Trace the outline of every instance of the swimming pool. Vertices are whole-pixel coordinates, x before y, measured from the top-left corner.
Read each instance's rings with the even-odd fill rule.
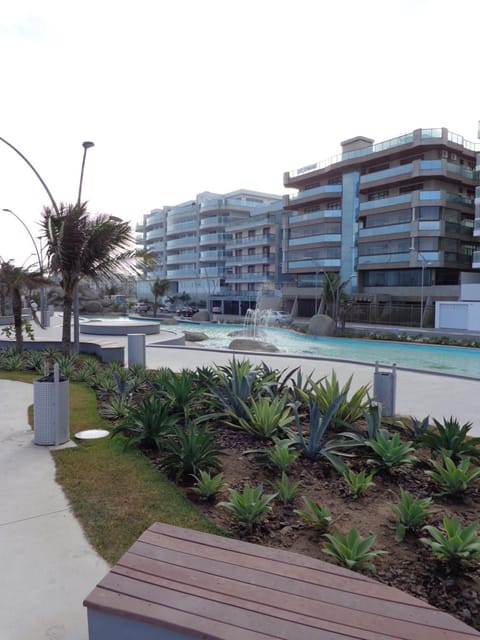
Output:
[[[276,345],[282,352],[307,356],[348,360],[372,363],[378,362],[383,365],[390,365],[394,363],[402,367],[426,370],[453,375],[460,375],[472,378],[480,378],[480,349],[472,349],[439,345],[428,345],[359,339],[305,336],[285,329],[271,327],[267,328],[261,327],[267,341]],[[243,329],[243,325],[212,325],[208,323],[184,323],[167,327],[175,331],[186,331],[188,326],[192,331],[200,331],[210,336],[207,341],[196,343],[208,348],[226,349],[233,338],[230,333]]]

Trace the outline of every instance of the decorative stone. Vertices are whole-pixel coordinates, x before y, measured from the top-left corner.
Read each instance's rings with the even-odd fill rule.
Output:
[[[279,352],[279,349],[274,345],[270,343],[258,340],[245,338],[235,338],[229,345],[229,349],[236,350],[249,351],[272,352]]]
[[[208,322],[210,319],[210,315],[209,311],[205,309],[202,309],[192,315],[192,320],[203,322]]]
[[[185,340],[191,342],[198,342],[208,340],[208,335],[202,332],[188,331],[184,332],[185,336]]]
[[[327,315],[317,314],[311,318],[309,323],[307,332],[309,335],[322,336],[332,336],[335,334],[335,330],[336,326],[334,320]]]

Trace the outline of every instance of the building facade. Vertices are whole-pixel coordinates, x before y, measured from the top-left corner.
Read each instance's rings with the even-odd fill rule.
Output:
[[[339,275],[351,297],[361,300],[383,299],[399,302],[415,302],[424,297],[427,301],[458,299],[462,272],[468,272],[477,266],[473,259],[480,248],[480,214],[475,219],[475,188],[478,183],[476,169],[477,145],[445,129],[419,129],[408,134],[376,144],[370,138],[358,137],[343,142],[341,154],[324,162],[315,164],[284,174],[284,185],[299,192],[284,198],[284,206],[287,211],[284,242],[285,256],[285,271],[296,279],[295,286],[284,287],[284,296],[298,302],[299,310],[313,311],[312,302],[326,273],[333,272]]]
[[[279,232],[274,230],[275,225],[270,215],[270,209],[282,210],[282,196],[247,190],[239,190],[225,194],[217,194],[209,192],[198,194],[194,200],[152,211],[144,216],[143,224],[137,226],[137,245],[156,255],[156,265],[138,282],[137,293],[139,298],[152,298],[151,285],[156,278],[167,279],[171,282],[170,294],[185,295],[198,302],[210,300],[210,307],[218,307],[223,312],[239,313],[255,300],[258,290],[281,272],[277,262],[279,253],[271,248],[272,242],[276,246]],[[259,231],[260,223],[265,226]]]

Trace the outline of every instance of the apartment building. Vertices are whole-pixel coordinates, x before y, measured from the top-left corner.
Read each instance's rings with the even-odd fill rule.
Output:
[[[156,254],[156,266],[144,274],[137,286],[138,298],[151,298],[151,284],[157,277],[171,280],[171,294],[187,294],[193,301],[210,300],[211,307],[217,307],[223,312],[239,312],[249,306],[255,299],[257,289],[270,278],[270,273],[263,273],[263,268],[277,252],[264,248],[259,240],[254,241],[252,236],[258,234],[258,221],[267,219],[270,208],[282,209],[282,196],[247,190],[238,190],[224,194],[202,192],[193,200],[153,210],[144,216],[143,223],[137,226],[137,245]],[[262,239],[264,243],[277,236],[269,231]],[[251,241],[242,243],[243,229],[250,237]],[[280,270],[275,267],[274,274]]]
[[[284,272],[295,278],[295,284],[284,286],[284,295],[290,302],[297,301],[300,315],[310,315],[325,273],[338,273],[351,296],[358,299],[386,299],[401,302],[417,302],[421,296],[430,301],[455,299],[459,296],[461,273],[480,267],[480,195],[477,190],[477,214],[475,219],[475,189],[478,182],[476,170],[478,146],[443,128],[435,129],[418,129],[408,134],[378,143],[369,138],[357,137],[341,142],[341,155],[284,174],[284,187],[299,189],[296,194],[283,197],[286,215],[284,246]]]

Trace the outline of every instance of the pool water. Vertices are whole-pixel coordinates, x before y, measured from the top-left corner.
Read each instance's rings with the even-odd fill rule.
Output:
[[[391,365],[395,363],[401,367],[434,371],[454,375],[459,375],[480,379],[480,349],[472,349],[439,345],[428,345],[359,339],[305,336],[285,329],[269,327],[261,327],[263,339],[275,345],[284,353],[306,356],[350,360],[371,363],[378,362],[383,365]],[[207,348],[226,349],[234,338],[228,334],[243,329],[243,325],[212,325],[208,323],[185,323],[167,328],[182,331],[189,327],[193,331],[200,331],[208,335],[209,339],[199,344]]]

